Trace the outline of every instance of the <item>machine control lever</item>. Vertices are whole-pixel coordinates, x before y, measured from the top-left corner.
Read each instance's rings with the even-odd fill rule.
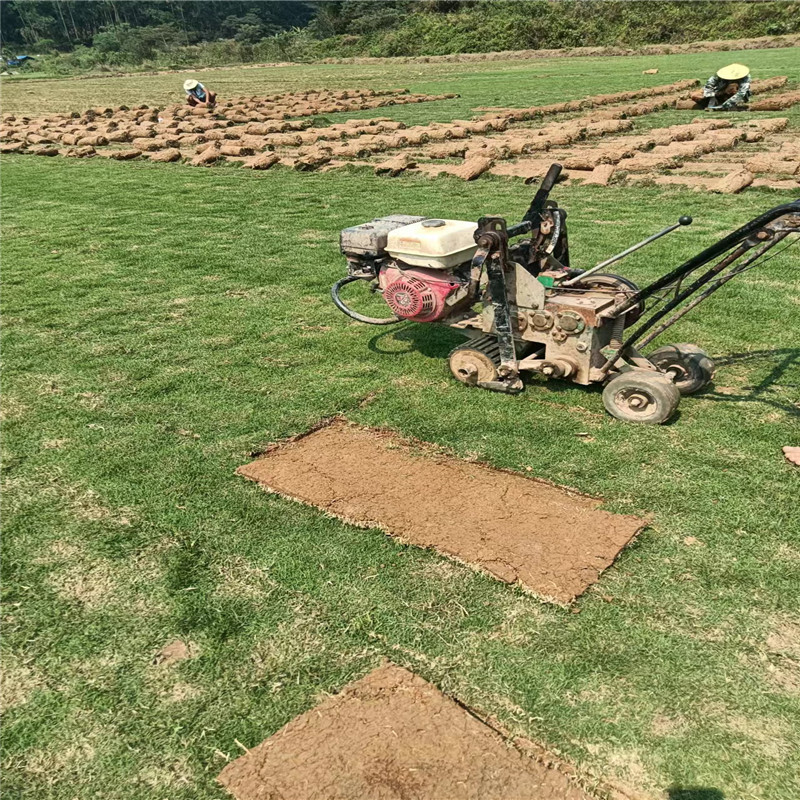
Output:
[[[602,270],[632,253],[664,236],[680,227],[692,224],[693,220],[691,216],[684,215],[680,217],[677,223],[673,224],[637,243],[617,254],[561,284],[562,287],[568,287],[580,282],[590,275]]]

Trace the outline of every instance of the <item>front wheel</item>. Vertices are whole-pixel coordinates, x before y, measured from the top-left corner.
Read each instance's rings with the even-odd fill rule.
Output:
[[[611,415],[623,421],[650,424],[663,424],[671,418],[679,404],[680,392],[668,377],[658,372],[642,371],[629,371],[617,375],[608,382],[603,391],[603,402],[606,409]]]
[[[702,349],[692,344],[680,343],[659,348],[647,356],[648,360],[658,369],[672,380],[681,395],[687,395],[695,393],[706,387],[713,378],[715,367],[714,363]]]

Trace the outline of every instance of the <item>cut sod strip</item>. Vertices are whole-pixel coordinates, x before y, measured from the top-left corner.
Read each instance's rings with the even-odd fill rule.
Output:
[[[273,492],[314,506],[331,515],[364,528],[376,527],[406,543],[435,550],[558,603],[570,603],[592,585],[646,523],[642,518],[613,514],[598,508],[599,501],[522,475],[442,455],[429,445],[405,442],[389,432],[358,427],[339,419],[328,425],[274,447],[258,460],[239,468],[238,472]]]
[[[496,732],[422,678],[394,665],[387,663],[295,719],[245,755],[226,766],[217,779],[239,800],[275,798],[342,800],[384,800],[389,797],[410,800],[508,800],[519,797],[540,800],[589,800],[589,796],[558,768],[550,755],[544,764],[515,749]]]

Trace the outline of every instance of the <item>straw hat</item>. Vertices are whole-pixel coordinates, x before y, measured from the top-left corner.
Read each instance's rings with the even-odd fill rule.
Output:
[[[193,79],[187,79],[183,85],[184,90],[189,91],[194,88],[198,86],[198,81]]]
[[[717,76],[723,80],[732,81],[741,80],[749,74],[750,70],[746,65],[735,63],[722,68],[717,71]]]

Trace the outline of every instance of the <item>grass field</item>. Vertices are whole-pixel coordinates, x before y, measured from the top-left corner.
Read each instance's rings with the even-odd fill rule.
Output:
[[[336,247],[339,229],[389,212],[472,218],[499,212],[516,222],[529,203],[530,188],[509,179],[378,179],[365,170],[303,175],[279,168],[260,175],[243,170],[10,156],[2,160],[3,384],[5,793],[19,798],[223,798],[214,780],[222,765],[387,656],[575,763],[588,782],[609,777],[654,797],[687,800],[794,800],[800,791],[800,523],[798,470],[783,462],[780,447],[798,442],[800,247],[788,251],[729,286],[672,332],[669,341],[697,342],[719,361],[715,387],[683,402],[674,423],[658,428],[627,426],[604,415],[599,391],[534,380],[518,398],[470,390],[449,379],[444,357],[458,339],[446,329],[409,325],[383,330],[352,323],[333,308],[326,292],[345,267]],[[434,442],[449,449],[607,498],[606,508],[652,515],[652,525],[572,611],[553,607],[457,564],[266,494],[233,474],[255,450],[337,413]],[[719,62],[746,58],[756,77],[798,73],[796,49],[727,54],[443,65],[306,66],[202,73],[222,93],[257,93],[303,87],[406,86],[414,92],[460,91],[461,100],[389,109],[387,115],[413,122],[466,116],[477,105],[529,105],[646,85],[645,67],[660,67],[657,83],[710,74]],[[718,197],[673,189],[569,186],[553,193],[569,212],[573,261],[586,267],[688,213],[697,222],[626,261],[623,273],[638,280],[654,277],[766,208],[794,197],[765,189]],[[4,111],[30,112],[174,99],[181,75],[78,81],[15,81],[4,86]],[[190,659],[154,664],[161,648],[177,638],[190,644]],[[676,111],[652,116],[670,125]]]

